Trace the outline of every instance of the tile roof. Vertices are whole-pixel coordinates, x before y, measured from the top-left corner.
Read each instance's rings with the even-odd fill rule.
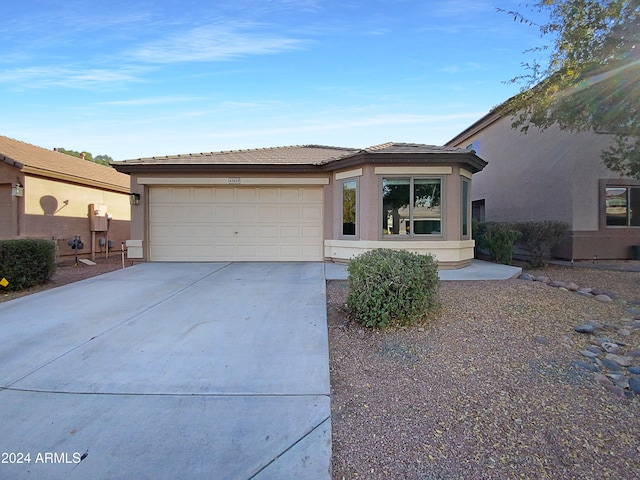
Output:
[[[437,154],[460,153],[469,153],[469,151],[465,149],[453,147],[431,145],[410,143],[399,143],[390,142],[373,146],[364,149],[364,152],[372,154]]]
[[[222,151],[151,157],[128,160],[113,163],[117,165],[194,165],[198,164],[207,165],[227,165],[232,164],[255,165],[320,165],[358,153],[359,149],[313,145],[300,145],[277,147]]]
[[[68,155],[36,146],[0,135],[0,160],[19,169],[24,172],[50,178],[62,180],[83,185],[88,185],[100,188],[128,193],[130,189],[130,179],[128,175],[119,172],[112,168]]]
[[[304,145],[210,152],[163,156],[133,159],[114,163],[115,167],[130,165],[323,165],[336,161],[362,154],[431,154],[470,153],[464,149],[420,144],[387,142],[383,144],[361,149],[314,145]]]

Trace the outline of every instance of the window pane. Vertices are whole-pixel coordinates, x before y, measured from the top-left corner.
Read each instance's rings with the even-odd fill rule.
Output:
[[[441,185],[440,179],[414,179],[413,213],[414,234],[441,234]]]
[[[410,178],[382,178],[383,209],[382,217],[383,234],[393,234],[406,235],[410,234]]]
[[[606,188],[606,226],[627,226],[627,189],[622,187],[618,188]]]
[[[469,182],[463,179],[462,182],[462,196],[461,194],[462,207],[461,222],[462,220],[461,231],[462,237],[469,236]]]
[[[343,197],[342,201],[343,205],[343,212],[342,216],[343,228],[342,235],[356,235],[356,180],[351,181],[347,181],[343,183]]]
[[[629,189],[630,194],[629,196],[630,200],[629,205],[629,226],[640,226],[640,187],[634,187]]]

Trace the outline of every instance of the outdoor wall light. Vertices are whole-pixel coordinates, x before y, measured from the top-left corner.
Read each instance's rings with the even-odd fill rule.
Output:
[[[11,192],[12,196],[21,197],[24,195],[24,187],[20,184],[19,183],[15,185],[17,186],[12,187]]]
[[[131,193],[130,196],[130,204],[133,205],[137,205],[139,204],[141,195],[138,193]]]

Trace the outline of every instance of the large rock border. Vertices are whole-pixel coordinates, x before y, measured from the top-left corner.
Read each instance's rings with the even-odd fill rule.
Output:
[[[636,330],[640,330],[640,300],[625,301],[617,298],[615,293],[552,279],[545,275],[536,276],[529,274],[523,274],[518,278],[525,281],[541,283],[560,290],[592,298],[596,301],[608,303],[615,301],[627,307],[626,311],[630,314],[630,318],[622,318],[615,324],[604,324],[594,321],[588,321],[574,327],[574,331],[582,335],[589,336],[589,345],[585,348],[580,348],[579,353],[584,358],[573,362],[573,367],[590,372],[595,383],[601,385],[607,390],[622,398],[640,398],[640,346],[629,345],[629,338]]]

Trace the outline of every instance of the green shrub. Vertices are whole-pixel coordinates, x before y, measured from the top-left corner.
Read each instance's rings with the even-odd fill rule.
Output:
[[[521,233],[521,238],[520,243],[523,249],[527,251],[529,258],[529,262],[532,267],[544,267],[551,256],[551,249],[568,235],[570,227],[568,223],[559,221],[530,221],[518,223],[518,228]]]
[[[481,248],[488,250],[495,261],[501,264],[511,264],[514,250],[515,244],[519,239],[521,234],[517,224],[508,222],[489,222],[479,226],[482,230]]]
[[[422,255],[404,251],[385,249],[377,249],[365,253],[351,260],[347,268],[349,289],[347,305],[361,324],[370,327],[385,327],[393,323],[404,325],[410,324],[424,315],[437,304],[436,299],[439,283],[436,261],[431,254]]]
[[[49,281],[56,269],[56,244],[52,241],[37,239],[17,239],[15,240],[0,240],[0,279],[4,278],[9,282],[5,290],[22,290]]]

